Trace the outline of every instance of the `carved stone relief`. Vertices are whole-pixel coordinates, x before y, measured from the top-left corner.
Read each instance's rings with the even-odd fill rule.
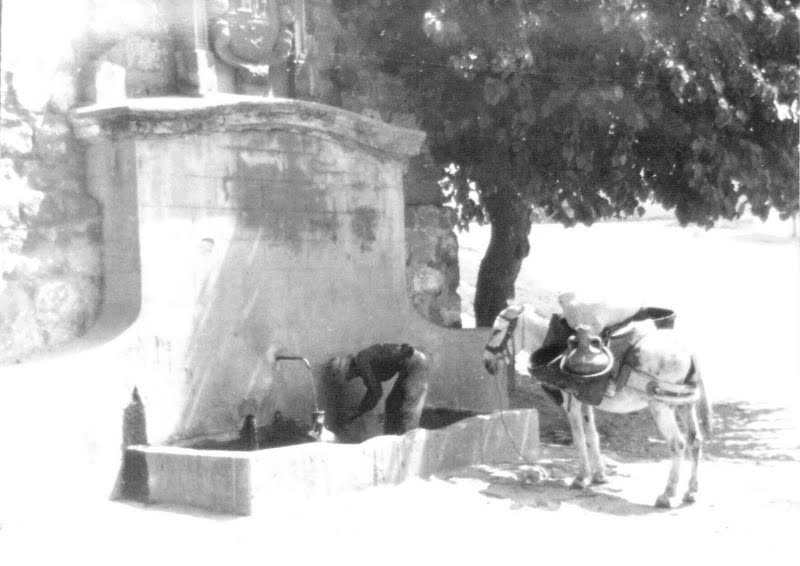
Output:
[[[207,7],[209,19],[209,33],[211,46],[219,60],[233,69],[235,89],[240,93],[258,95],[293,96],[293,74],[296,65],[302,58],[301,41],[302,17],[298,18],[297,7],[303,3],[292,0],[211,0]]]

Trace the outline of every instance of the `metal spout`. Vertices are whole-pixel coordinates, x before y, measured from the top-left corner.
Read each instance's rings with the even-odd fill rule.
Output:
[[[287,354],[278,354],[274,356],[276,361],[289,360],[293,360],[302,361],[308,370],[311,370],[311,365],[307,358],[303,357],[299,355]]]

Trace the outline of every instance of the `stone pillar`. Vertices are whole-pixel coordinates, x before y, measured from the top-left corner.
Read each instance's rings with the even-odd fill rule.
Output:
[[[124,411],[123,416],[123,440],[122,444],[123,456],[123,462],[121,472],[121,479],[120,494],[122,498],[140,501],[147,501],[149,497],[149,477],[146,457],[144,453],[136,451],[128,450],[129,447],[147,445],[147,436],[145,410],[137,388],[133,389],[131,401]]]
[[[208,16],[206,0],[179,0],[173,3],[171,17],[172,22],[171,29],[176,45],[175,58],[179,92],[185,95],[202,96],[219,91],[213,53],[210,49],[208,33]],[[213,6],[220,2],[212,2]]]

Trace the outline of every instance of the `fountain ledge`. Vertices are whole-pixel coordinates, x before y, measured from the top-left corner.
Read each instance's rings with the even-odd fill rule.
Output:
[[[417,155],[426,135],[421,131],[395,126],[339,108],[302,100],[235,95],[217,94],[200,98],[174,97],[154,97],[122,100],[119,104],[87,106],[73,111],[70,117],[76,136],[84,142],[95,143],[105,140],[130,137],[173,136],[252,130],[267,131],[277,129],[307,133],[322,132],[347,143],[396,158],[406,158]]]
[[[276,504],[291,503],[382,485],[394,485],[411,478],[427,478],[434,474],[480,464],[489,465],[512,462],[534,462],[539,456],[538,413],[534,408],[470,417],[439,430],[416,429],[402,436],[379,436],[359,444],[312,443],[248,452],[242,451],[200,450],[176,446],[133,446],[127,451],[145,455],[148,471],[149,503],[182,505],[221,513],[251,515],[273,510]]]

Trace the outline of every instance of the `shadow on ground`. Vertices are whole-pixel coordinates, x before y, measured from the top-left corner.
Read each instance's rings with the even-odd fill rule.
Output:
[[[787,409],[758,406],[744,402],[727,402],[714,404],[714,436],[706,443],[706,454],[713,457],[784,461],[800,461],[800,433],[792,419],[792,415]]]
[[[565,506],[612,516],[641,516],[665,512],[652,504],[666,477],[669,464],[667,447],[661,439],[648,410],[626,415],[616,415],[597,412],[597,421],[609,483],[578,491],[569,487],[577,469],[577,462],[564,412],[534,387],[524,392],[517,391],[512,397],[512,407],[535,407],[539,410],[542,451],[540,459],[536,462],[470,467],[444,474],[439,478],[465,490],[508,502],[512,509],[536,508],[546,510],[557,510]],[[745,402],[720,402],[713,406],[713,436],[706,442],[704,459],[710,464],[736,467],[747,462],[760,465],[767,462],[800,462],[800,439],[789,409],[760,406]],[[678,496],[673,503],[685,507]]]
[[[575,506],[594,512],[618,516],[640,516],[663,512],[663,509],[656,509],[653,505],[632,501],[624,496],[623,491],[627,478],[617,477],[613,467],[609,470],[612,481],[605,485],[579,491],[568,486],[573,476],[573,465],[569,448],[561,446],[546,446],[544,450],[546,457],[537,465],[506,464],[491,466],[475,466],[438,476],[443,480],[467,491],[476,492],[490,498],[509,501],[512,509],[534,508],[553,511],[559,510],[565,505]]]
[[[789,410],[781,407],[770,407],[742,401],[715,403],[713,407],[713,435],[705,442],[704,453],[707,458],[718,458],[779,461],[800,461],[800,434]],[[596,412],[597,427],[600,434],[603,450],[610,452],[623,461],[663,459],[668,457],[667,448],[658,431],[649,412],[646,410],[625,415]],[[571,445],[571,436],[568,423],[562,409],[547,398],[538,386],[515,392],[512,398],[512,408],[534,407],[539,411],[540,437],[545,444]]]

